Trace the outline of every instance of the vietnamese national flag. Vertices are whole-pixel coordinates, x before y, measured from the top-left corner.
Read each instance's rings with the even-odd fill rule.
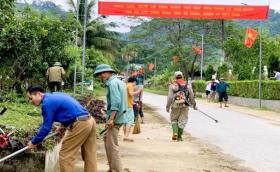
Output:
[[[247,28],[246,32],[245,41],[244,43],[246,47],[251,48],[253,45],[258,35],[258,33],[255,29],[251,28]]]
[[[147,65],[149,66],[148,67],[149,71],[153,71],[154,69],[154,67],[155,65],[151,63]]]
[[[202,53],[202,49],[198,47],[194,46],[193,47],[193,48],[196,54],[201,55]]]

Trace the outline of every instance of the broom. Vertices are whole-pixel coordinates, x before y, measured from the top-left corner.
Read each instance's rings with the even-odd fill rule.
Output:
[[[141,101],[141,92],[139,95],[139,99],[137,109],[138,107],[137,115],[135,116],[136,120],[135,118],[135,123],[132,134],[140,134],[141,132],[140,121],[140,117],[139,112],[141,107],[142,109],[142,105],[140,101]]]

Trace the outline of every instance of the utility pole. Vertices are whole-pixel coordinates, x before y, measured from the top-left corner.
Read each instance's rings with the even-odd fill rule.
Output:
[[[157,59],[155,55],[154,64],[155,64],[154,69],[154,76],[155,76],[157,69]]]
[[[76,87],[77,69],[76,58],[75,56],[75,60],[74,75],[74,97],[76,93]],[[81,1],[77,0],[76,9],[76,21],[78,24],[79,20],[79,6],[80,2]],[[78,47],[78,27],[76,27],[76,42],[75,42],[77,49]]]
[[[84,84],[85,68],[85,64],[86,48],[86,33],[87,17],[87,4],[88,6],[87,0],[85,0],[84,9],[84,14],[83,29],[83,50],[82,65],[82,81],[81,90],[81,94],[83,94],[84,90]]]
[[[260,39],[259,50],[260,48],[259,53],[259,108],[263,107],[262,106],[261,94],[262,92],[261,93],[262,85],[262,22],[260,22],[259,31]]]
[[[201,75],[200,73],[201,77],[200,75],[202,81],[203,77],[203,66],[204,52],[204,34],[201,34],[201,46],[202,50],[201,57]]]

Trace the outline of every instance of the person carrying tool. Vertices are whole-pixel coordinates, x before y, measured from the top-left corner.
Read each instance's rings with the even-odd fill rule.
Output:
[[[137,73],[135,77],[137,78],[135,78],[136,80],[136,84],[135,89],[138,90],[143,90],[144,87],[144,68],[140,66],[137,69]],[[142,92],[141,96],[140,94],[134,96],[134,102],[139,105],[138,112],[141,118],[141,122],[143,125],[144,121],[144,115],[142,103],[143,91]]]
[[[129,77],[131,78],[128,78],[127,88],[128,96],[128,109],[126,113],[126,121],[123,128],[124,128],[124,139],[122,140],[132,142],[135,140],[129,138],[129,134],[132,126],[133,126],[134,122],[134,116],[135,116],[133,108],[133,96],[138,95],[142,92],[143,92],[143,88],[136,91],[134,91],[135,84],[136,80],[134,77]]]
[[[124,82],[117,78],[118,77],[112,74],[116,72],[107,64],[101,64],[96,67],[94,74],[95,78],[97,76],[104,82],[107,87],[108,91],[106,97],[107,101],[106,122],[106,126],[107,130],[104,135],[104,141],[105,149],[109,166],[108,172],[121,172],[123,171],[120,157],[119,153],[118,134],[121,127],[125,122],[125,114],[127,110],[128,106],[127,97],[127,90],[126,86]]]
[[[46,76],[48,80],[48,86],[51,92],[57,91],[61,91],[62,84],[63,80],[63,75],[65,75],[65,72],[63,67],[61,67],[61,63],[59,62],[55,62],[53,67],[48,68],[47,73],[46,71]]]
[[[171,109],[170,118],[172,126],[173,131],[172,140],[183,141],[182,136],[183,132],[188,120],[188,116],[189,106],[194,106],[192,107],[196,110],[197,109],[192,89],[184,79],[183,81],[183,75],[181,71],[176,71],[175,74],[176,81],[175,82],[170,84],[169,87],[168,95],[167,100],[166,111],[169,112],[171,107]]]
[[[43,119],[43,123],[41,126],[39,131],[35,137],[28,144],[28,149],[34,149],[37,144],[41,143],[51,130],[54,122],[58,122],[62,124],[63,127],[67,127],[68,133],[64,136],[61,149],[59,153],[59,160],[60,172],[74,172],[75,166],[75,161],[77,154],[81,147],[83,158],[85,162],[84,171],[87,172],[97,172],[97,158],[96,151],[97,147],[96,140],[96,124],[93,118],[86,109],[82,107],[80,103],[70,96],[66,94],[57,92],[50,94],[51,93],[46,93],[42,87],[38,86],[32,87],[32,86],[27,89],[27,95],[30,101],[36,106],[41,106]]]

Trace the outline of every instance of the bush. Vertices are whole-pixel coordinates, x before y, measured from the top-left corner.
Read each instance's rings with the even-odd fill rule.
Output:
[[[212,75],[216,74],[215,73],[215,71],[212,65],[209,65],[206,70],[205,72],[205,76],[206,80],[211,80],[212,79]]]
[[[158,75],[155,77],[150,78],[148,81],[149,84],[146,86],[150,88],[154,87],[157,88],[164,89],[168,88],[168,84],[172,82],[175,78],[173,72],[167,71],[169,72],[166,72],[160,75]]]
[[[232,96],[242,97],[251,98],[258,98],[259,96],[258,87],[259,89],[259,81],[257,80],[252,80],[248,81],[229,81],[230,89],[228,90],[228,94]],[[280,100],[280,82],[278,81],[262,81],[262,99],[271,100]],[[193,83],[197,92],[205,92],[206,85],[206,81],[197,81]]]

